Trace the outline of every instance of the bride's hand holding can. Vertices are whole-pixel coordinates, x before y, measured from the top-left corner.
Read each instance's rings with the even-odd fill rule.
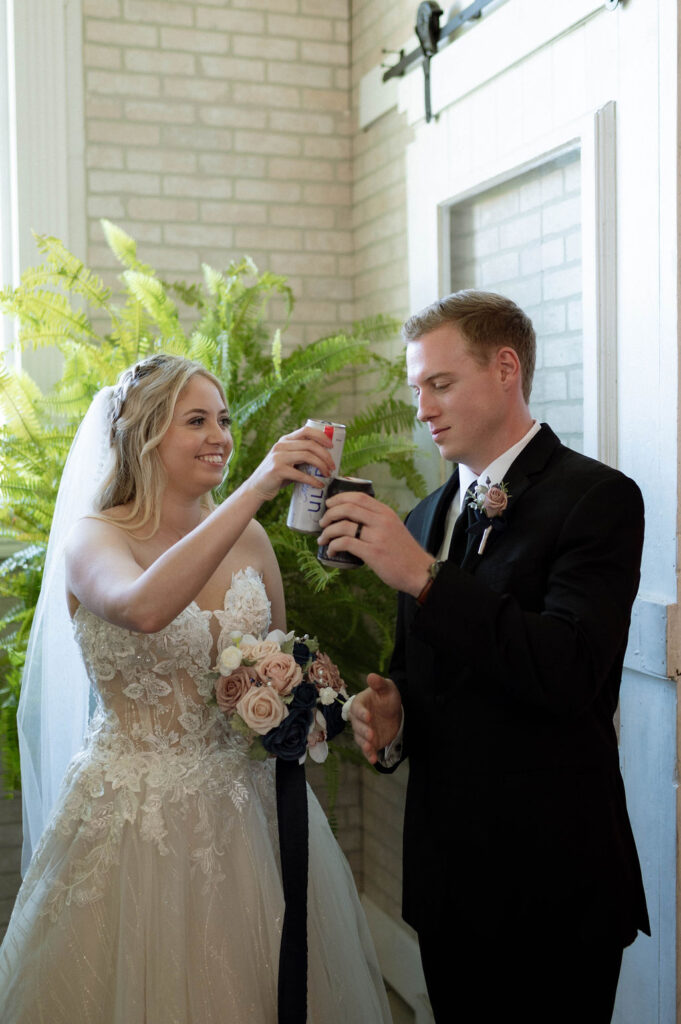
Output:
[[[331,455],[332,441],[320,430],[309,426],[305,426],[279,439],[251,476],[248,482],[263,500],[272,500],[282,487],[291,482],[318,486],[319,478],[304,470],[309,466],[315,467],[324,478],[331,477],[336,468],[334,461]]]

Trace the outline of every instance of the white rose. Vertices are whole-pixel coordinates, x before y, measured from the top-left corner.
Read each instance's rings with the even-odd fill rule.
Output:
[[[285,642],[289,641],[295,636],[294,631],[291,631],[285,634],[281,629],[276,629],[269,632],[266,637],[266,641],[274,641],[280,646]]]
[[[232,645],[222,650],[218,658],[217,665],[217,670],[223,675],[229,675],[230,672],[241,665],[242,661],[242,654],[238,647]]]
[[[351,695],[348,699],[343,705],[341,713],[341,717],[345,722],[349,721],[350,711],[352,703],[356,695]]]
[[[321,704],[327,706],[333,704],[336,698],[336,692],[332,686],[327,686],[319,689],[319,697]]]

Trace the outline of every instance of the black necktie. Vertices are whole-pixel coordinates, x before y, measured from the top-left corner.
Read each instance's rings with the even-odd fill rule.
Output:
[[[477,480],[473,480],[466,492],[461,495],[461,506],[459,516],[456,522],[449,548],[448,558],[453,559],[459,566],[462,562],[472,541],[472,536],[467,532],[468,528],[474,521],[474,512],[469,503],[477,485]]]

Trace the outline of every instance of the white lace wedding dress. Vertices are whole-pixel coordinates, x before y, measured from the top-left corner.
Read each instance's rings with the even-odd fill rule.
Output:
[[[233,629],[259,634],[269,625],[269,603],[261,579],[252,568],[235,573],[222,611],[203,611],[193,602],[165,630],[146,636],[109,624],[80,606],[74,619],[75,634],[100,701],[85,748],[70,765],[58,805],[28,870],[0,954],[0,1021],[12,1024],[276,1024],[278,955],[283,912],[275,802],[274,762],[253,762],[214,705],[206,703],[212,688],[210,669]],[[370,935],[348,866],[313,794],[308,789],[310,862],[308,904],[308,1024],[383,1024],[391,1019]]]

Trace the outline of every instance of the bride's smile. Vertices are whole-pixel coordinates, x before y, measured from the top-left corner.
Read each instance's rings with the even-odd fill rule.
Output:
[[[196,374],[187,384],[178,397],[175,406],[171,423],[158,448],[159,455],[170,480],[174,484],[187,482],[195,476],[191,469],[198,463],[209,471],[201,474],[199,481],[203,492],[214,487],[221,477],[233,448],[232,436],[229,429],[230,417],[219,392],[210,379]]]

